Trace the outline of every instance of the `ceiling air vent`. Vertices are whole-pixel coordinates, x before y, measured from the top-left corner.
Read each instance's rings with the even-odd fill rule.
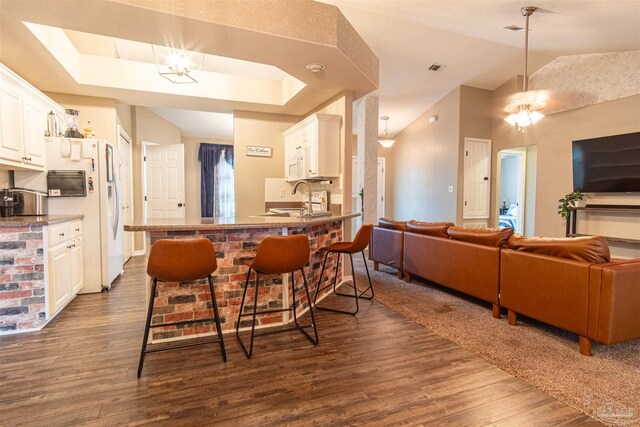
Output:
[[[503,28],[516,32],[524,32],[525,30],[525,28],[515,25],[510,25]]]
[[[434,63],[427,69],[431,70],[429,71],[440,72],[446,68],[446,65],[435,63]]]

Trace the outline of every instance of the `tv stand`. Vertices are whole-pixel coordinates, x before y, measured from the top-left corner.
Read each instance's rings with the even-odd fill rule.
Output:
[[[591,211],[612,212],[640,212],[640,205],[599,204],[588,204],[583,207],[570,207],[571,212],[566,222],[566,237],[588,236],[588,234],[581,234],[576,232],[577,220],[577,211],[583,211],[587,212]],[[640,239],[603,236],[609,241],[628,244],[640,245]]]

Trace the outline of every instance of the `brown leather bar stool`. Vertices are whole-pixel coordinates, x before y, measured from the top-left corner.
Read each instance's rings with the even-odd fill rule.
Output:
[[[236,336],[243,350],[248,358],[252,357],[254,337],[258,335],[265,335],[299,329],[314,345],[318,345],[318,335],[311,303],[311,298],[303,267],[309,262],[310,249],[307,235],[292,235],[290,236],[268,236],[260,243],[255,259],[244,261],[249,267],[236,328]],[[278,309],[257,311],[258,302],[260,274],[270,275],[275,274],[286,274],[291,273],[291,279],[293,307]],[[295,326],[290,328],[270,330],[260,334],[255,334],[256,315],[293,311]],[[297,317],[297,308],[294,272],[300,270],[302,275],[311,317],[311,325],[299,325]],[[252,269],[256,273],[255,288],[252,313],[243,313],[244,305]],[[250,338],[250,345],[248,351],[240,336],[239,331],[241,318],[251,315],[252,319]],[[314,332],[314,338],[304,329],[311,326]]]
[[[323,264],[319,281],[314,298],[314,305],[317,309],[356,315],[359,310],[358,300],[362,298],[370,300],[374,297],[374,292],[367,265],[367,262],[364,254],[364,250],[369,244],[371,237],[373,224],[364,224],[357,232],[353,242],[338,242],[322,248],[318,250],[325,253]],[[332,284],[334,293],[339,296],[355,298],[356,311],[350,311],[318,306],[317,299],[319,292],[331,286],[331,284],[321,288],[322,280],[327,260],[330,253],[334,253],[338,254],[334,276]],[[340,262],[340,254],[348,254],[350,258],[353,275],[353,285],[354,293],[353,295],[337,292],[336,285],[338,269]],[[362,254],[367,274],[369,285],[363,292],[359,293],[357,289],[352,255],[359,252],[363,253]],[[363,295],[370,289],[372,294],[369,296]]]
[[[198,239],[176,240],[159,240],[154,243],[151,248],[147,266],[147,274],[152,277],[152,285],[137,375],[139,378],[142,371],[145,355],[149,353],[199,345],[219,342],[224,363],[226,360],[226,355],[216,299],[213,287],[212,274],[217,268],[217,262],[213,246],[208,239],[202,238]],[[208,278],[214,317],[157,324],[151,325],[151,321],[158,282],[182,282],[198,280]],[[151,349],[147,349],[147,344],[150,328],[188,324],[214,320],[217,332],[217,340]]]

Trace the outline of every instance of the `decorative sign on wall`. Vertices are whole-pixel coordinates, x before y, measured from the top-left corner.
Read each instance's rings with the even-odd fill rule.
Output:
[[[247,153],[246,151],[247,156],[269,157],[273,156],[272,155],[272,147],[254,146],[247,146]]]

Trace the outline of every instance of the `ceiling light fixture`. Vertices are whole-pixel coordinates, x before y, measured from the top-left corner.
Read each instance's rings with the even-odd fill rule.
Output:
[[[379,118],[385,121],[385,138],[378,141],[384,148],[390,148],[395,142],[395,140],[391,139],[389,139],[388,134],[388,123],[389,117],[387,116],[383,116]]]
[[[155,61],[160,75],[175,84],[190,83],[196,83],[204,61],[205,54],[201,53],[185,51],[184,49],[177,49],[168,47],[151,45]]]
[[[509,124],[516,127],[517,131],[524,132],[525,128],[536,123],[542,119],[545,115],[538,111],[547,105],[544,99],[541,99],[542,92],[528,92],[528,49],[529,27],[529,18],[537,8],[532,6],[526,6],[521,9],[522,15],[526,17],[525,36],[525,56],[524,65],[523,88],[522,92],[514,95],[513,100],[503,110],[511,114],[504,120]]]
[[[318,63],[313,63],[306,65],[306,68],[312,72],[314,73],[318,73],[324,70],[325,69],[325,65]]]

